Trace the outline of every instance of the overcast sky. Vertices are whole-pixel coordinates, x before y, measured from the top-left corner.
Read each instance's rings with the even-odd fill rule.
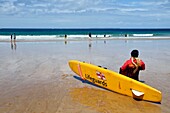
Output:
[[[0,28],[6,28],[10,27],[15,28],[170,28],[170,0],[0,0]]]

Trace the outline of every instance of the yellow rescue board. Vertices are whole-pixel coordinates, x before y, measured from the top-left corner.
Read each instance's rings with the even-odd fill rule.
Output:
[[[74,72],[78,75],[83,79],[93,83],[104,88],[117,92],[124,95],[130,96],[137,99],[150,101],[155,102],[161,102],[162,96],[161,92],[154,88],[138,81],[137,81],[125,76],[110,70],[102,68],[98,66],[93,65],[88,63],[82,62],[75,60],[70,60],[69,63],[69,65],[73,72]]]

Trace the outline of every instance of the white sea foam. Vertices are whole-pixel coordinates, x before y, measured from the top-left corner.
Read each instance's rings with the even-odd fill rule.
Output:
[[[31,41],[38,40],[36,41],[51,40],[66,40],[64,39],[71,40],[89,40],[89,36],[87,35],[67,35],[66,39],[64,35],[17,35],[16,37],[17,41]],[[116,37],[116,36],[114,37],[110,35],[92,35],[91,37],[92,41],[94,38],[94,40],[98,40],[103,39],[101,40],[114,39],[170,39],[170,37],[157,37],[152,35],[154,34],[133,34],[133,36],[129,36],[125,37],[123,36]],[[10,41],[11,39],[10,34],[9,36],[5,35],[0,35],[0,41]]]
[[[19,40],[51,40],[58,39],[62,39],[65,37],[61,37],[56,35],[20,35],[16,36],[16,39]],[[11,37],[10,36],[0,35],[0,40],[10,40]]]
[[[154,35],[152,34],[133,34],[133,36],[142,37],[150,37]]]
[[[63,35],[17,35],[16,38],[18,40],[63,40],[65,39],[65,36]],[[89,36],[87,35],[67,35],[66,39],[67,38],[68,39],[80,40],[85,39],[89,39]],[[91,39],[92,38],[108,38],[112,36],[110,35],[104,35],[106,36],[102,35],[92,35]],[[10,40],[11,37],[9,36],[4,35],[0,35],[0,40]]]

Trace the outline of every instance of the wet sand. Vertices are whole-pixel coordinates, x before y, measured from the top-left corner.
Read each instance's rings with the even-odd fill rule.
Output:
[[[154,113],[166,113],[170,112],[170,103],[169,105],[170,97],[170,70],[169,66],[170,58],[170,40],[113,40],[99,41],[70,41],[66,42],[62,41],[44,42],[16,42],[15,45],[8,42],[0,42],[0,109],[0,113],[88,113],[147,113],[145,112]],[[143,80],[147,84],[158,89],[162,92],[163,96],[161,104],[159,104],[143,101],[137,101],[129,97],[97,87],[87,82],[83,82],[78,76],[71,71],[68,65],[68,61],[72,59],[89,62],[97,65],[101,65],[118,72],[119,68],[130,56],[130,51],[133,49],[139,49],[140,53],[140,57],[146,64],[146,70],[140,73],[140,80]]]

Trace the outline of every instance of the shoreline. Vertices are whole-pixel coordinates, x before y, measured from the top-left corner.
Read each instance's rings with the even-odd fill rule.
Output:
[[[82,39],[68,39],[70,38],[64,39],[65,38],[61,39],[56,39],[52,38],[50,39],[51,38],[47,39],[16,39],[16,42],[46,42],[61,41],[97,41],[98,39],[98,41],[102,40],[100,41],[107,40],[170,40],[170,37],[110,37],[108,38],[94,38],[88,39],[90,38]],[[0,39],[0,42],[11,42],[11,39]]]

